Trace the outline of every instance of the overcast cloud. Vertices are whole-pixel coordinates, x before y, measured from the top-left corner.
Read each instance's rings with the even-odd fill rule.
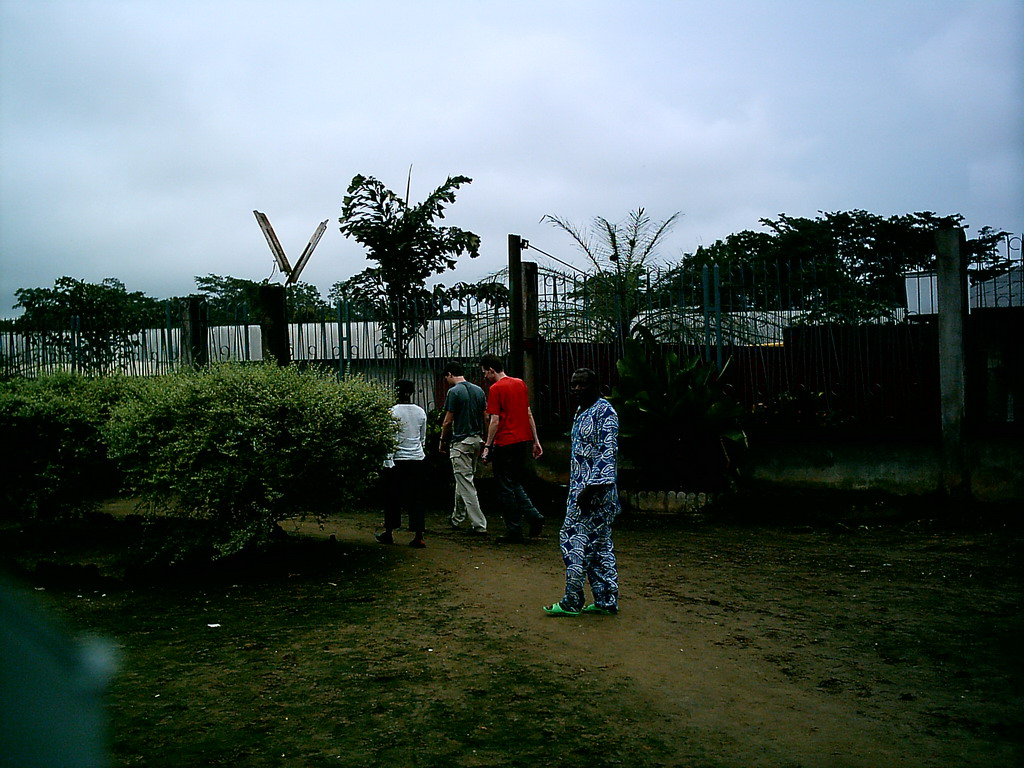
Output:
[[[397,192],[404,189],[411,164],[414,201],[456,173],[471,176],[445,222],[475,231],[484,238],[481,258],[465,262],[443,281],[474,280],[503,266],[508,233],[519,233],[544,250],[581,264],[565,235],[539,220],[549,213],[584,224],[599,215],[616,220],[641,205],[656,219],[683,212],[662,257],[666,260],[743,229],[757,229],[759,217],[862,209],[885,216],[926,210],[963,214],[970,225],[1024,232],[1024,4],[1016,0],[908,0],[531,1],[189,2],[0,0],[0,315],[11,316],[16,288],[49,286],[63,274],[93,282],[116,276],[129,288],[160,298],[195,291],[193,276],[213,273],[260,280],[272,276],[273,260],[251,211],[265,211],[293,260],[322,219],[330,225],[302,278],[326,290],[367,266],[362,248],[339,234],[336,220],[348,181],[357,173],[375,176]]]

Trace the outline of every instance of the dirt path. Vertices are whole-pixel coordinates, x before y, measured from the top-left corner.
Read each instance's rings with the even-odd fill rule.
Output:
[[[506,639],[520,653],[555,679],[590,678],[598,689],[615,691],[624,729],[640,727],[680,761],[652,764],[763,766],[989,766],[1017,764],[1019,742],[992,743],[990,720],[1019,722],[1021,716],[992,706],[989,691],[976,689],[999,671],[978,667],[962,693],[950,689],[942,664],[922,668],[922,658],[904,660],[878,650],[893,623],[910,625],[909,637],[931,647],[926,634],[948,630],[930,610],[944,611],[960,600],[970,604],[972,584],[943,584],[944,594],[932,594],[928,578],[903,586],[897,577],[912,576],[921,548],[891,537],[807,531],[794,533],[748,529],[689,529],[670,519],[621,524],[616,534],[622,585],[622,611],[617,617],[548,618],[539,607],[560,597],[563,577],[554,529],[525,546],[502,546],[454,532],[431,535],[428,549],[386,548],[399,579],[410,572],[421,584],[443,585],[444,603],[430,603],[450,617],[473,616],[481,648]],[[356,516],[339,520],[326,530],[343,542],[366,542],[375,520]],[[978,536],[951,535],[927,541],[945,548],[978,547]],[[1019,578],[994,613],[1019,607]],[[919,615],[892,615],[915,589]],[[1004,660],[985,655],[998,651],[998,647],[981,649],[985,664],[999,666]],[[1019,665],[1016,674],[1014,701],[1020,702]],[[1020,575],[1015,569],[992,576]],[[584,731],[585,722],[569,726]],[[924,557],[934,571],[936,560]]]
[[[201,568],[127,573],[124,555],[138,545],[139,527],[120,514],[33,534],[0,527],[0,558],[79,630],[102,635],[117,644],[121,661],[109,698],[112,765],[154,768],[189,765],[265,768],[378,767],[485,768],[556,765],[565,768],[743,767],[1008,768],[1024,764],[1024,664],[1018,647],[1024,632],[1024,537],[1018,524],[949,528],[928,521],[881,526],[775,527],[688,524],[669,517],[623,517],[616,529],[621,591],[620,615],[550,618],[540,608],[561,597],[563,574],[553,525],[536,541],[513,547],[446,530],[442,513],[428,515],[428,549],[376,544],[377,514],[346,512],[320,528],[305,523],[271,550]]]

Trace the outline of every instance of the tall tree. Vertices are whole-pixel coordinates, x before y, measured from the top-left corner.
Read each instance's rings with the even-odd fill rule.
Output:
[[[66,354],[77,369],[90,373],[103,372],[122,354],[132,346],[133,338],[143,329],[161,326],[165,320],[164,303],[139,292],[128,292],[120,280],[108,277],[97,284],[65,276],[56,280],[52,288],[23,288],[16,290],[17,307],[25,311],[14,323],[15,330],[35,336],[38,341]]]
[[[420,328],[440,310],[439,303],[446,299],[446,291],[426,288],[426,279],[455,268],[458,257],[466,253],[472,258],[479,255],[480,237],[472,232],[454,227],[439,227],[433,222],[444,217],[445,206],[455,202],[457,189],[473,180],[464,176],[450,177],[421,203],[410,207],[407,195],[404,201],[375,178],[355,175],[343,200],[339,231],[366,247],[367,259],[377,264],[335,286],[331,294],[368,305],[380,320],[384,340],[395,352],[398,372],[401,376],[410,342]]]
[[[741,231],[683,258],[681,263],[666,279],[700,286],[702,267],[717,265],[722,270],[721,293],[723,306],[736,310],[801,310],[807,322],[856,322],[891,316],[906,305],[905,275],[934,268],[936,255],[934,233],[943,219],[930,211],[886,217],[860,211],[822,213],[814,219],[784,215],[759,220],[767,232]],[[984,226],[975,237],[967,240],[968,258],[999,271],[998,248],[1006,234]],[[963,216],[944,217],[962,227]]]
[[[657,255],[657,250],[681,214],[677,212],[660,222],[653,221],[647,214],[642,206],[621,221],[613,222],[601,216],[596,217],[588,229],[559,217],[547,214],[543,219],[568,234],[591,264],[578,297],[586,303],[586,319],[599,324],[598,334],[621,341],[629,337],[632,324],[646,305],[649,265]]]
[[[259,288],[268,281],[258,282],[247,279],[209,274],[205,276],[196,276],[195,281],[200,294],[207,299],[211,323],[234,323],[255,309],[260,303]],[[302,281],[286,286],[289,317],[292,322],[312,321],[322,319],[329,309],[316,286]]]

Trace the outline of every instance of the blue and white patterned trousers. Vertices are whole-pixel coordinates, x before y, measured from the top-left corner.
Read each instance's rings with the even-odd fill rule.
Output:
[[[617,491],[613,485],[604,493],[610,499],[604,499],[591,510],[581,511],[576,503],[575,494],[570,494],[565,521],[560,532],[560,546],[566,570],[566,590],[560,605],[565,611],[580,611],[585,604],[584,591],[585,582],[589,581],[595,604],[599,607],[617,610],[618,592],[618,577],[612,537],[612,525],[618,505],[610,502],[613,498],[617,501]]]

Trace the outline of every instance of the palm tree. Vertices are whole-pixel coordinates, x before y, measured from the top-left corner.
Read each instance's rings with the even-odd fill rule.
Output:
[[[656,251],[681,214],[677,212],[660,222],[653,221],[641,206],[623,221],[613,222],[601,216],[596,217],[590,228],[584,228],[557,216],[547,215],[544,219],[568,234],[590,263],[591,269],[575,290],[576,296],[586,308],[586,324],[597,327],[599,336],[620,343],[629,336],[633,324],[645,309],[646,294],[650,291],[650,262],[656,255]]]

